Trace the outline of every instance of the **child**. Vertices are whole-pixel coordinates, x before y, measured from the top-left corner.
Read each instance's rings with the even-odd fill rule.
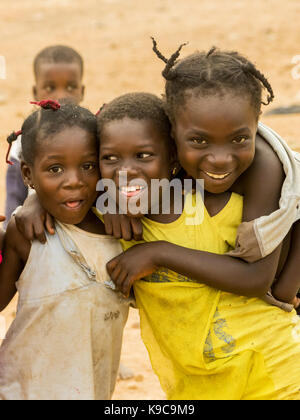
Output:
[[[190,175],[195,176],[195,169],[186,160],[188,152],[187,143],[182,143],[182,128],[177,117],[188,96],[210,98],[214,93],[221,96],[228,92],[233,93],[233,100],[236,100],[238,95],[247,95],[251,101],[257,122],[261,113],[261,103],[267,105],[273,100],[274,96],[271,86],[263,74],[259,72],[251,62],[239,54],[234,52],[219,51],[214,47],[207,53],[195,53],[176,64],[182,45],[167,61],[157,49],[155,40],[153,38],[153,48],[156,54],[166,62],[166,67],[163,74],[166,79],[166,110],[172,123],[173,134],[178,148],[178,157],[180,162]],[[282,162],[286,178],[282,187],[279,210],[269,217],[260,217],[272,212],[271,208],[263,209],[270,200],[270,192],[260,187],[262,180],[270,178],[270,172],[274,183],[274,173],[272,168],[266,168],[265,176],[261,173],[255,172],[255,167],[251,166],[249,171],[233,185],[230,176],[223,181],[234,191],[245,195],[243,220],[248,222],[243,224],[239,227],[237,249],[229,255],[240,257],[251,262],[270,254],[281,242],[288,232],[293,222],[299,219],[299,184],[300,178],[299,163],[299,155],[293,153],[279,136],[267,127],[259,123],[254,144],[256,145],[254,164],[262,159],[262,165],[266,164],[266,153],[262,153],[262,149],[267,141],[277,153]],[[298,267],[297,258],[290,258],[281,276],[281,282],[274,285],[273,290],[277,298],[286,301],[290,301],[294,298],[292,279],[297,279]],[[188,110],[185,114],[196,119],[186,124],[186,130],[191,129],[190,123],[195,128],[203,116],[207,117],[210,111],[200,111],[201,104],[194,104],[194,116]],[[204,139],[200,137],[202,146],[195,144],[193,150],[195,163],[197,153],[205,158],[209,153],[210,142],[204,135]],[[300,233],[299,221],[294,227],[293,240],[291,244],[291,253],[297,253]],[[203,171],[198,175],[205,180],[206,188],[208,192],[211,184],[220,184],[220,180],[214,180]],[[249,133],[246,133],[245,142],[241,147],[245,150],[251,148]],[[268,92],[267,103],[262,102],[262,85]],[[208,150],[203,153],[198,149],[202,148]],[[215,172],[221,170],[215,166]],[[222,163],[225,168],[226,162]]]
[[[261,104],[267,105],[273,100],[274,96],[272,88],[265,76],[246,58],[235,52],[218,51],[214,46],[208,53],[195,53],[176,64],[182,45],[168,61],[157,49],[155,40],[153,38],[153,48],[155,52],[166,64],[163,74],[166,79],[166,111],[172,123],[173,135],[177,142],[178,135],[176,114],[183,109],[182,105],[189,95],[208,98],[214,94],[222,97],[228,91],[233,93],[233,99],[246,94],[251,101],[257,122],[261,113]],[[300,218],[299,205],[299,197],[300,191],[299,182],[299,155],[292,152],[281,138],[272,130],[260,123],[255,134],[255,157],[246,177],[239,177],[237,184],[232,185],[232,177],[226,177],[227,185],[231,185],[234,191],[245,194],[246,204],[243,214],[244,221],[252,221],[258,217],[269,214],[264,207],[271,197],[269,197],[270,191],[266,191],[259,188],[262,180],[268,179],[276,168],[268,167],[264,177],[262,172],[255,171],[257,164],[262,161],[261,166],[270,160],[270,152],[275,151],[280,159],[285,173],[284,185],[280,189],[281,197],[279,211],[273,222],[273,228],[280,226],[281,234],[274,238],[264,232],[265,226],[271,219],[263,218],[249,224],[242,224],[241,229],[240,248],[247,248],[249,255],[240,249],[235,255],[252,262],[271,253],[287,234],[293,222]],[[208,189],[213,179],[202,171],[201,173],[204,178]],[[268,90],[267,104],[262,101],[262,87]],[[179,152],[179,159],[185,167],[184,156]],[[245,241],[245,236],[248,243],[253,240],[251,252]],[[255,195],[255,200],[248,206],[253,195]],[[207,142],[203,139],[202,146]],[[269,144],[272,148],[265,147]],[[249,141],[245,142],[248,147]]]
[[[290,314],[253,297],[263,295],[271,285],[279,264],[280,248],[262,260],[251,264],[222,255],[234,246],[237,227],[242,219],[242,199],[240,195],[227,193],[228,184],[220,177],[221,182],[210,184],[211,193],[205,195],[204,221],[198,226],[187,226],[185,222],[188,213],[188,200],[180,217],[172,212],[168,215],[148,215],[143,220],[145,242],[155,242],[137,245],[114,259],[107,266],[113,280],[126,293],[134,280],[144,278],[134,283],[134,290],[140,312],[142,337],[147,347],[153,367],[168,397],[174,399],[299,399],[300,347],[299,329],[300,324],[293,310]],[[120,172],[126,169],[129,179],[140,178],[151,188],[151,179],[170,178],[177,162],[168,159],[171,152],[165,133],[158,126],[158,117],[150,113],[151,106],[144,99],[144,108],[136,98],[136,107],[130,111],[129,98],[125,96],[105,107],[98,117],[99,133],[101,137],[100,166],[102,177],[112,179],[118,184]],[[249,113],[249,99],[239,102],[234,116],[230,115],[233,111],[229,106],[228,98],[226,94],[222,98],[217,97],[212,110],[217,106],[217,99],[226,101],[221,109],[227,109],[229,115],[215,120],[214,129],[221,124],[220,130],[231,129],[245,117],[245,108]],[[253,154],[242,148],[235,152],[236,172],[242,162],[246,167],[253,159]],[[256,118],[254,111],[245,121],[248,129],[252,127]],[[216,141],[213,156],[217,158],[220,146]],[[243,296],[222,292],[218,289],[237,292]],[[225,149],[231,141],[226,139],[221,144]],[[128,189],[127,199],[131,199],[132,191]],[[143,193],[135,191],[135,200]],[[218,187],[218,194],[213,193],[214,187]],[[200,218],[201,206],[196,210]],[[239,177],[235,171],[232,178]],[[194,156],[190,153],[191,162]]]
[[[66,99],[78,105],[83,100],[84,92],[84,87],[82,83],[83,71],[83,58],[73,49],[66,46],[57,45],[48,47],[44,49],[35,57],[33,65],[34,69],[35,85],[33,88],[33,97],[35,101],[39,101],[47,99],[59,101]],[[9,158],[13,165],[8,167],[6,175],[6,209],[5,211],[6,217],[5,228],[7,225],[12,213],[18,206],[22,205],[27,195],[27,189],[25,186],[21,175],[19,157],[21,146],[20,137],[17,142],[12,147]]]
[[[47,238],[46,245],[41,245],[38,241],[28,242],[18,231],[13,217],[7,228],[3,262],[0,268],[0,310],[4,309],[18,290],[19,298],[17,315],[0,349],[0,399],[23,400],[51,399],[55,400],[110,399],[113,392],[118,370],[123,330],[128,314],[128,304],[107,286],[110,282],[105,266],[106,262],[121,251],[119,241],[105,235],[104,225],[95,222],[95,217],[90,210],[97,196],[96,185],[99,178],[97,133],[95,116],[85,109],[75,105],[68,104],[61,107],[56,103],[47,100],[45,108],[35,112],[26,119],[22,128],[22,156],[21,169],[24,180],[36,193],[43,206],[55,219],[56,234]]]

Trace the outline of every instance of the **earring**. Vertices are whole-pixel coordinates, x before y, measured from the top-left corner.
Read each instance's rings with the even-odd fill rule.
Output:
[[[177,167],[175,166],[172,171],[172,175],[175,176],[177,171]]]

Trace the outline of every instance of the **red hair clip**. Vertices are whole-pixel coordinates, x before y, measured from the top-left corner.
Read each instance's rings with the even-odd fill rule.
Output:
[[[6,163],[10,165],[13,165],[13,162],[9,161],[8,159],[10,151],[12,146],[12,142],[16,140],[17,140],[18,136],[22,134],[22,132],[21,130],[17,132],[14,132],[7,137],[7,140],[9,144],[8,150],[6,156]]]
[[[60,109],[61,106],[60,105],[57,101],[51,100],[43,100],[38,102],[32,101],[31,100],[30,104],[38,105],[44,109],[49,109],[56,110]]]
[[[98,116],[106,105],[105,102],[96,113],[95,116]]]

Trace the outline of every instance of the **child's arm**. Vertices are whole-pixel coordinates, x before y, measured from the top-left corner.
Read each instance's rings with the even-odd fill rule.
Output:
[[[3,256],[2,264],[0,266],[0,311],[2,311],[9,303],[13,298],[17,290],[15,285],[23,269],[29,254],[30,248],[30,243],[24,239],[17,229],[14,218],[12,218],[9,223],[5,234]]]
[[[267,215],[278,209],[282,186],[284,179],[284,171],[277,155],[269,145],[263,140],[258,139],[255,158],[254,162],[249,169],[244,175],[242,180],[244,192],[244,198],[243,221],[249,221],[264,215]],[[291,245],[283,270],[271,288],[273,296],[280,301],[287,302],[293,302],[300,287],[299,273],[300,267],[300,221],[292,227],[292,234]]]
[[[13,157],[9,158],[13,163],[13,165],[8,165],[6,176],[6,194],[5,213],[7,221],[6,221],[5,225],[7,225],[9,221],[14,210],[19,206],[23,205],[24,202],[28,194],[28,187],[24,185],[21,173],[19,160],[18,160]]]
[[[286,302],[293,302],[300,288],[300,224],[300,220],[293,225],[292,231],[291,242],[288,257],[280,274],[277,280],[272,287],[272,292],[273,296],[279,300]]]
[[[255,158],[252,164],[249,168],[237,181],[232,188],[232,191],[236,192],[244,196],[243,217],[243,221],[250,221],[263,216],[270,214],[279,208],[279,202],[281,194],[282,185],[284,181],[285,176],[282,165],[277,155],[268,143],[261,138],[257,136]]]
[[[127,296],[134,281],[151,274],[160,267],[165,267],[189,278],[215,288],[240,295],[249,296],[263,296],[269,289],[274,279],[278,264],[281,248],[280,246],[271,254],[265,258],[251,264],[239,259],[235,259],[226,255],[220,255],[201,251],[193,250],[175,245],[164,241],[160,241],[136,245],[120,255],[116,257],[107,264],[107,269],[112,279],[118,288]]]

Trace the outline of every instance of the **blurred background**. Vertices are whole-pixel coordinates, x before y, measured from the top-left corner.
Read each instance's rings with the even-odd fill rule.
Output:
[[[159,95],[163,92],[162,63],[153,53],[150,36],[154,36],[162,53],[168,58],[181,42],[190,42],[182,51],[182,57],[197,50],[207,50],[213,45],[221,48],[239,51],[248,57],[269,80],[275,93],[275,100],[268,108],[287,107],[300,104],[300,38],[300,0],[174,0],[41,0],[1,0],[0,7],[1,28],[0,37],[0,215],[4,212],[6,166],[5,155],[7,148],[6,137],[11,131],[20,129],[23,120],[31,111],[30,101],[33,82],[33,58],[40,50],[49,45],[62,44],[75,48],[83,57],[85,64],[84,82],[87,88],[83,105],[96,112],[102,104],[123,93],[131,91],[148,91]],[[128,367],[134,371],[134,376],[130,379],[118,382],[114,399],[155,399],[164,398],[158,382],[151,370],[148,357],[140,338],[137,313],[133,311],[130,316],[126,330],[122,357]],[[294,149],[300,150],[300,114],[268,115],[263,114],[261,120],[280,133]],[[14,301],[5,312],[8,326],[14,316],[15,306]]]

